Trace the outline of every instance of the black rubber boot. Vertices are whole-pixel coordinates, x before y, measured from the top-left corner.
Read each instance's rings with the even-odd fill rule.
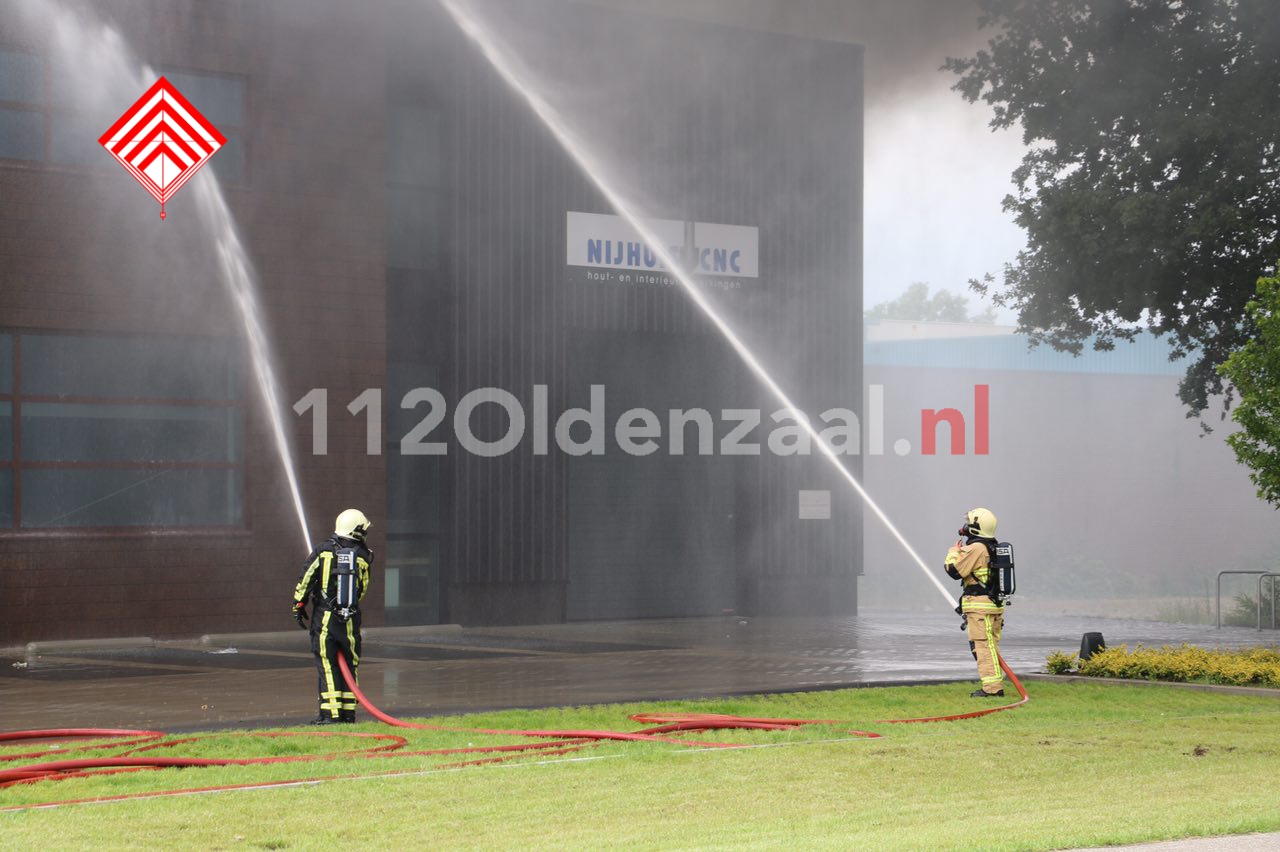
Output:
[[[341,709],[339,719],[340,723],[354,724],[356,721],[355,710]]]
[[[316,726],[340,724],[340,719],[341,718],[322,713],[314,720],[309,724]]]
[[[1004,693],[1003,689],[993,693],[988,693],[981,689],[979,689],[971,693],[971,697],[976,698],[990,698],[1003,697],[1005,693]]]

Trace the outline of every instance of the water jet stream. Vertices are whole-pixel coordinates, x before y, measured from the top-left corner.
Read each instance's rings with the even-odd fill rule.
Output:
[[[694,303],[716,327],[760,381],[784,407],[792,413],[824,455],[889,531],[950,605],[955,601],[954,593],[945,587],[852,473],[845,467],[832,447],[828,445],[732,328],[717,312],[693,281],[689,273],[605,175],[603,163],[577,135],[560,114],[527,81],[531,76],[519,63],[513,50],[501,43],[494,33],[454,0],[438,0],[463,33],[471,40],[507,85],[525,101],[543,124],[616,212],[638,233]]]
[[[259,392],[301,530],[304,549],[309,550],[311,545],[302,498],[282,413],[282,398],[265,330],[259,319],[261,313],[256,294],[256,283],[244,248],[238,236],[233,217],[228,207],[216,177],[207,170],[202,170],[192,182],[204,218],[211,225],[224,283],[241,319]]]

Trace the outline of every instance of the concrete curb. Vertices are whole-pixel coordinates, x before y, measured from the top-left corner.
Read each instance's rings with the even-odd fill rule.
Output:
[[[155,640],[149,637],[116,637],[118,638],[94,639],[60,640],[29,642],[20,649],[28,656],[66,652],[155,647]]]
[[[198,644],[205,646],[225,646],[248,642],[285,640],[298,636],[300,631],[289,630],[249,633],[205,634],[196,639],[169,639],[157,640],[151,637],[120,637],[33,641],[25,644],[0,648],[0,656],[17,657],[104,650],[149,648],[160,645],[175,646]],[[361,629],[364,637],[377,639],[402,639],[461,634],[463,627],[458,624],[439,624],[390,627],[370,627]]]
[[[463,627],[459,624],[438,624],[395,627],[375,627],[362,629],[362,634],[367,637],[380,638],[411,638],[415,636],[422,636],[426,637],[442,635],[457,635],[462,633]]]
[[[457,635],[463,631],[460,624],[440,624],[393,627],[374,627],[362,628],[362,637],[375,639],[427,637],[445,635]],[[298,636],[301,632],[296,630],[250,633],[206,634],[200,637],[198,641],[200,645],[232,645],[249,642],[281,640]]]
[[[1020,676],[1020,680],[1065,683],[1094,683],[1110,685],[1163,687],[1197,691],[1204,691],[1230,694],[1280,698],[1280,689],[1257,687],[1250,687],[1165,681],[1108,678],[1074,675],[1025,674]]]

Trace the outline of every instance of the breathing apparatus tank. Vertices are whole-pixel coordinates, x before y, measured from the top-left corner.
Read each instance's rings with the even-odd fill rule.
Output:
[[[358,572],[357,565],[358,553],[356,548],[342,547],[334,551],[334,568],[335,594],[330,604],[330,609],[338,619],[344,622],[351,618],[357,610],[359,602]]]
[[[992,551],[991,581],[994,587],[995,595],[1006,604],[1016,591],[1016,579],[1013,547],[1011,543],[1005,542],[997,542]]]

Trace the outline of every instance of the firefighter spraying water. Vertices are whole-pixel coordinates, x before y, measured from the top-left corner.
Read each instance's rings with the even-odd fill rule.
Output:
[[[945,572],[962,583],[962,591],[956,611],[964,620],[962,627],[967,631],[970,648],[976,660],[981,683],[980,688],[971,694],[975,699],[1004,696],[1004,685],[999,650],[1006,601],[1016,591],[1012,544],[996,541],[997,517],[987,508],[976,508],[968,511],[958,532],[961,537],[948,551],[945,561]]]
[[[318,545],[309,557],[294,592],[292,614],[300,627],[307,628],[307,602],[312,602],[310,625],[311,646],[318,674],[319,714],[314,724],[354,723],[357,703],[354,686],[360,653],[361,639],[359,604],[368,590],[373,556],[365,541],[371,522],[358,509],[347,509],[337,516],[332,537]],[[338,663],[340,654],[350,661],[351,678],[349,683]]]

